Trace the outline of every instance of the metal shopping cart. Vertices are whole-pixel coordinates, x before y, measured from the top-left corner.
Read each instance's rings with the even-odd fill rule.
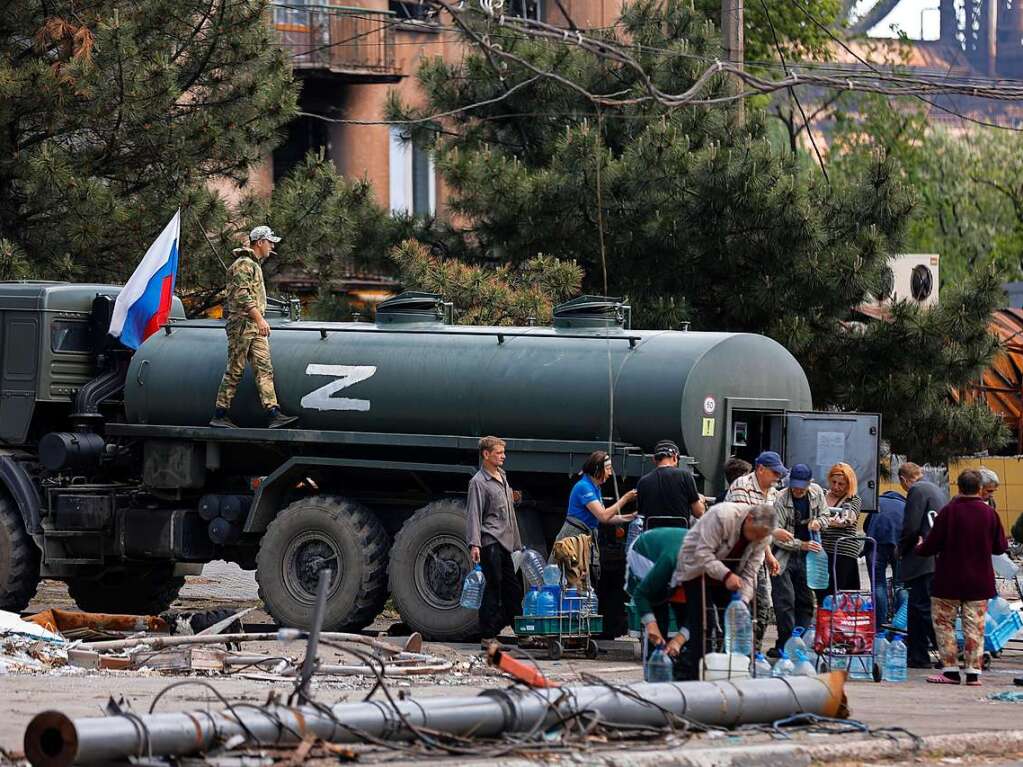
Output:
[[[818,605],[815,632],[814,650],[818,655],[818,672],[846,669],[851,678],[871,679],[876,682],[881,681],[881,669],[874,661],[874,646],[876,619],[872,590],[868,581],[866,590],[838,590],[837,560],[844,554],[836,553],[831,563],[832,592]],[[861,541],[868,550],[868,564],[873,573],[877,548],[876,540],[868,536],[859,535],[851,537]]]
[[[558,609],[554,614],[542,615],[517,616],[514,621],[514,630],[519,640],[519,647],[527,649],[546,649],[548,658],[552,660],[559,660],[566,651],[580,653],[590,660],[598,657],[599,649],[593,637],[603,632],[603,616],[596,612],[595,598],[591,600],[592,591],[589,587],[589,573],[586,577],[586,589],[584,594],[572,594],[576,589],[567,589],[565,575],[562,568],[561,584],[557,589],[556,604]]]

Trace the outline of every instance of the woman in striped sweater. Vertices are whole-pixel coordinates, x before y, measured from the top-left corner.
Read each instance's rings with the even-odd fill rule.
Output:
[[[860,586],[858,559],[862,550],[863,542],[858,537],[857,523],[862,504],[861,500],[857,493],[857,477],[852,467],[846,463],[838,463],[830,468],[827,476],[829,487],[826,497],[827,504],[832,510],[831,515],[812,524],[820,528],[822,545],[829,559],[829,581],[827,589],[816,592],[819,605],[826,594],[833,593],[836,587],[832,573],[837,574],[837,590],[858,590]]]

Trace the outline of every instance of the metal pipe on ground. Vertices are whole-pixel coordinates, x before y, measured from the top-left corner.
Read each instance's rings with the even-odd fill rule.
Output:
[[[669,713],[714,727],[773,722],[803,712],[832,717],[847,715],[844,692],[845,672],[834,672],[816,677],[793,677],[712,682],[644,683],[617,686],[593,685],[552,689],[491,689],[474,698],[452,697],[397,700],[395,705],[382,701],[337,704],[327,711],[308,706],[237,707],[220,713],[201,711],[72,719],[57,710],[40,713],[30,723],[24,736],[24,750],[33,767],[67,767],[73,764],[96,764],[137,756],[182,756],[201,753],[235,736],[257,739],[263,745],[299,743],[308,733],[331,743],[361,743],[366,735],[395,742],[414,739],[413,727],[459,736],[484,738],[532,732],[584,712],[616,725],[663,727],[669,724]]]

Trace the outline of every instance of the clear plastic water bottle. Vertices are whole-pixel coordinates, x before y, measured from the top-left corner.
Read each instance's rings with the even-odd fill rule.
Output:
[[[803,627],[795,627],[791,635],[784,645],[784,650],[789,658],[798,658],[798,653],[802,652],[805,655],[808,649],[802,637],[805,630]]]
[[[815,648],[816,634],[814,626],[810,626],[806,630],[802,637],[801,637],[807,649],[806,651],[808,660],[816,666],[819,657]]]
[[[626,553],[630,550],[635,541],[644,531],[644,519],[638,516],[628,524],[626,544]]]
[[[549,564],[544,567],[542,577],[543,585],[547,586],[560,585],[561,581],[561,571],[557,564]]]
[[[828,588],[829,574],[829,569],[827,555],[823,550],[820,551],[806,551],[805,562],[807,586],[812,590],[820,590]],[[813,532],[810,539],[818,544],[822,543],[817,532]]]
[[[558,611],[558,598],[555,591],[548,588],[543,588],[539,593],[536,604],[536,615],[542,617],[547,617],[557,615]]]
[[[673,679],[673,663],[671,658],[665,651],[664,646],[659,646],[649,656],[644,672],[644,678],[646,682],[671,682]]]
[[[797,651],[796,661],[794,665],[792,676],[803,676],[812,677],[816,676],[815,666],[809,659],[805,652],[801,651]]]
[[[531,585],[523,601],[523,616],[529,617],[537,615],[538,603],[540,592],[538,586]]]
[[[599,604],[597,594],[595,590],[591,588],[583,596],[582,608],[583,612],[592,615],[599,614]]]
[[[754,662],[754,676],[757,678],[767,678],[771,676],[772,668],[770,663],[762,653],[757,653]]]
[[[479,610],[482,600],[486,579],[479,564],[477,564],[472,571],[468,573],[463,583],[463,587],[460,601],[460,605],[464,608],[475,610]]]
[[[795,666],[783,649],[771,672],[771,676],[775,678],[794,675]]]
[[[893,618],[892,624],[896,629],[905,630],[908,628],[908,591],[904,590],[899,590],[898,597],[899,603]]]
[[[899,683],[907,681],[907,649],[902,640],[902,635],[897,633],[887,648],[883,670],[883,681]]]
[[[875,637],[873,648],[873,652],[877,665],[882,666],[886,657],[887,650],[890,645],[887,632],[881,631]]]
[[[737,591],[733,593],[732,600],[725,611],[725,652],[738,655],[751,656],[753,649],[753,630],[750,612],[742,600],[741,593]]]
[[[1009,602],[1001,596],[997,596],[989,600],[987,614],[993,618],[997,626],[1012,612],[1012,608]]]
[[[524,547],[521,552],[521,562],[520,567],[525,577],[527,583],[531,586],[539,586],[543,585],[543,576],[545,565],[544,560],[539,553],[534,550]]]

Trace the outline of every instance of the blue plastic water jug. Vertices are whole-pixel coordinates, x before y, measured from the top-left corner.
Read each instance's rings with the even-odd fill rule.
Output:
[[[538,586],[531,586],[525,597],[523,603],[523,615],[529,617],[537,615],[538,603],[540,592]]]
[[[828,560],[825,551],[806,551],[805,562],[807,586],[812,590],[822,590],[828,588],[829,576]],[[813,532],[811,539],[819,544],[821,542],[819,533]]]
[[[463,587],[460,601],[460,605],[464,608],[474,610],[478,610],[481,605],[485,584],[485,578],[480,565],[476,565],[473,570],[468,573],[463,583]]]
[[[907,680],[907,649],[902,640],[902,634],[896,634],[886,651],[885,662],[883,670],[883,677],[884,681],[899,683]]]

